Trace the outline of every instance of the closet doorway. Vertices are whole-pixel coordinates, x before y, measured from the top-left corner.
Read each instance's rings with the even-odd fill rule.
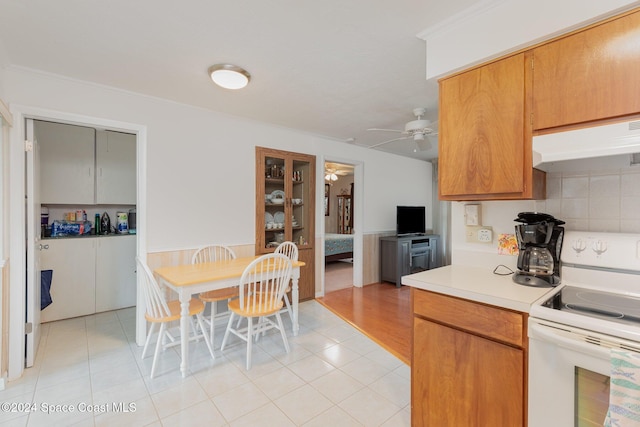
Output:
[[[324,199],[325,227],[325,267],[324,290],[325,294],[342,289],[349,288],[354,285],[353,253],[354,235],[354,165],[327,161],[324,164],[324,183],[325,195]]]

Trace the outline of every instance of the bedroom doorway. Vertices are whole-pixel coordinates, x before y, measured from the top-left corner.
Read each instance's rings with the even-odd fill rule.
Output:
[[[354,165],[329,161],[325,161],[324,166],[324,181],[325,195],[324,202],[325,224],[325,265],[324,290],[325,294],[342,289],[349,288],[354,285],[353,253],[354,213]]]

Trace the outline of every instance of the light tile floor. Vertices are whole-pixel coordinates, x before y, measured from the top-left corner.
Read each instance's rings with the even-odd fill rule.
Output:
[[[182,379],[179,368],[179,346],[160,354],[154,380],[149,378],[152,356],[140,359],[142,349],[134,343],[135,309],[128,309],[44,324],[40,347],[34,367],[26,370],[22,378],[12,382],[0,394],[0,400],[14,409],[23,404],[30,404],[32,413],[0,411],[0,425],[23,426],[176,426],[205,425],[211,427],[234,426],[410,426],[410,368],[378,345],[315,301],[300,303],[300,334],[292,337],[288,315],[284,314],[291,352],[286,354],[278,331],[262,338],[254,348],[252,370],[245,371],[246,344],[233,336],[224,352],[219,351],[225,321],[216,329],[215,360],[211,359],[203,341],[190,343],[190,375]]]

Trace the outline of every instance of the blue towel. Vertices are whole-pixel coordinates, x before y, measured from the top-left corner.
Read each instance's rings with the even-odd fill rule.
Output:
[[[611,365],[609,409],[604,424],[605,427],[615,427],[640,426],[640,353],[618,350],[611,350]]]
[[[52,303],[52,298],[50,292],[53,270],[41,270],[41,311]]]

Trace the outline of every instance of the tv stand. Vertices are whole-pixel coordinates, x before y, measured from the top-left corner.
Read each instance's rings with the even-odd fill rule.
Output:
[[[401,277],[405,275],[411,274],[435,268],[440,266],[440,259],[438,249],[439,235],[428,235],[393,236],[380,237],[380,280],[395,283],[397,287],[401,287]]]

